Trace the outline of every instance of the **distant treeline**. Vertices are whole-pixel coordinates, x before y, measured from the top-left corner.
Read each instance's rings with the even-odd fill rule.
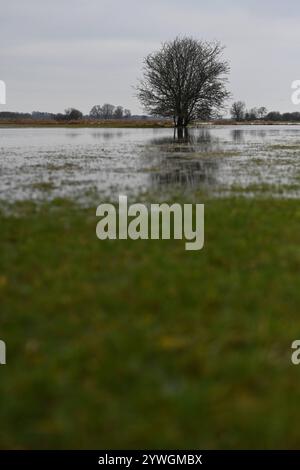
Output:
[[[300,112],[295,112],[281,113],[277,111],[273,111],[269,112],[265,107],[262,107],[247,109],[245,103],[242,101],[236,101],[232,106],[230,111],[232,119],[236,121],[253,121],[257,120],[272,121],[294,121],[292,122],[300,121]]]
[[[265,119],[271,121],[300,121],[300,112],[285,113],[281,113],[276,111],[271,111],[273,112],[269,112],[266,116]]]
[[[103,105],[97,105],[93,106],[89,113],[85,115],[79,110],[75,108],[67,108],[64,113],[54,113],[35,111],[31,113],[24,113],[6,111],[0,112],[0,120],[20,121],[24,120],[45,121],[56,121],[60,122],[69,121],[92,120],[123,120],[130,119],[134,120],[139,119],[151,119],[147,115],[132,115],[130,110],[122,107],[106,103]],[[287,122],[300,122],[300,112],[295,112],[281,113],[277,111],[268,112],[265,107],[247,109],[245,103],[241,101],[236,101],[231,107],[230,112],[232,120],[240,122],[245,121],[254,121],[258,120],[262,121]]]
[[[8,111],[0,112],[0,119],[3,120],[29,120],[28,119],[41,121],[42,120],[47,121],[51,120],[58,121],[74,121],[86,119],[96,120],[117,119],[125,119],[138,117],[139,118],[147,116],[132,116],[130,110],[122,107],[123,106],[115,106],[107,103],[102,106],[98,105],[93,106],[89,114],[85,115],[79,110],[75,108],[69,108],[65,110],[65,113],[54,113],[35,111],[31,113],[8,112]]]

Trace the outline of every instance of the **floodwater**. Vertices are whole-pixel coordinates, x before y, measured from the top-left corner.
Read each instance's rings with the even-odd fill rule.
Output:
[[[11,202],[24,199],[48,199],[56,197],[69,197],[84,201],[91,193],[96,192],[113,199],[117,198],[119,194],[134,195],[150,191],[162,196],[175,191],[192,192],[205,191],[213,195],[226,195],[242,193],[250,196],[259,192],[270,192],[281,197],[300,197],[300,126],[206,126],[189,130],[188,136],[178,140],[171,129],[103,129],[83,128],[78,129],[56,128],[0,128],[0,199]]]

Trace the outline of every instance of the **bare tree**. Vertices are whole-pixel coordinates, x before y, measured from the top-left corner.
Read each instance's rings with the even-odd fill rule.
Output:
[[[102,115],[103,119],[112,119],[114,114],[115,106],[108,103],[105,103],[102,107]]]
[[[236,120],[237,121],[242,121],[244,118],[245,120],[245,113],[246,107],[245,103],[241,101],[238,101],[233,103],[230,111],[232,119]]]
[[[83,118],[83,116],[82,112],[75,108],[69,108],[65,110],[66,119],[71,120],[79,120]]]
[[[113,116],[116,119],[122,119],[123,117],[123,107],[121,106],[117,106],[114,111]]]
[[[93,119],[101,119],[103,115],[102,111],[102,107],[99,105],[94,105],[91,110],[89,114],[89,116]]]
[[[253,121],[258,119],[258,109],[256,108],[252,108],[248,110],[247,110],[245,114],[245,119],[249,121]]]
[[[131,111],[130,110],[125,108],[124,111],[124,117],[126,118],[130,118],[131,116]]]
[[[226,75],[229,71],[229,64],[221,58],[223,47],[218,43],[211,43],[200,41],[187,37],[181,38],[177,37],[174,41],[163,43],[161,49],[147,56],[144,62],[144,76],[137,86],[137,95],[146,111],[155,116],[172,117],[176,127],[186,127],[192,120],[211,118],[222,106],[224,101],[229,95],[225,87]]]
[[[261,107],[259,108],[258,108],[257,112],[259,120],[260,119],[264,119],[266,117],[267,113],[268,112],[266,107]]]
[[[121,119],[124,117],[129,117],[132,115],[131,114],[130,110],[126,109],[124,109],[124,111],[122,106],[116,106],[116,107],[110,104],[107,103],[102,106],[98,105],[94,105],[91,110],[89,114],[90,118],[95,119]]]

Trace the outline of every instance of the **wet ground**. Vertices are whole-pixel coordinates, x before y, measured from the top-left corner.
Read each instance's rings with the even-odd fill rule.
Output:
[[[0,199],[11,202],[24,199],[47,199],[55,197],[71,197],[83,201],[96,191],[110,198],[117,198],[119,194],[136,195],[143,192],[153,191],[162,196],[174,191],[192,192],[202,190],[214,195],[244,194],[250,196],[260,193],[283,197],[300,197],[300,126],[219,126],[190,129],[188,136],[179,140],[173,134],[173,129],[90,129],[40,128],[0,128]]]

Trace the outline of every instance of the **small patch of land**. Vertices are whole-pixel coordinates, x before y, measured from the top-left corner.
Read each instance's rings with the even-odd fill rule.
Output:
[[[43,120],[0,120],[0,126],[10,127],[56,127],[79,128],[166,128],[174,127],[172,121],[162,120],[153,120],[149,119],[141,120],[134,119],[110,120],[89,120],[67,121]]]
[[[50,120],[16,119],[18,120],[10,119],[6,120],[0,120],[0,127],[55,127],[78,128],[174,128],[173,121],[169,120],[145,119],[122,119],[118,120],[114,119],[110,120],[94,120],[60,121]],[[300,122],[272,121],[243,121],[239,122],[226,119],[223,120],[207,121],[200,122],[200,121],[190,125],[189,127],[196,127],[206,125],[221,126],[232,125],[236,126],[247,125],[271,125],[275,126],[282,125],[300,125]]]

